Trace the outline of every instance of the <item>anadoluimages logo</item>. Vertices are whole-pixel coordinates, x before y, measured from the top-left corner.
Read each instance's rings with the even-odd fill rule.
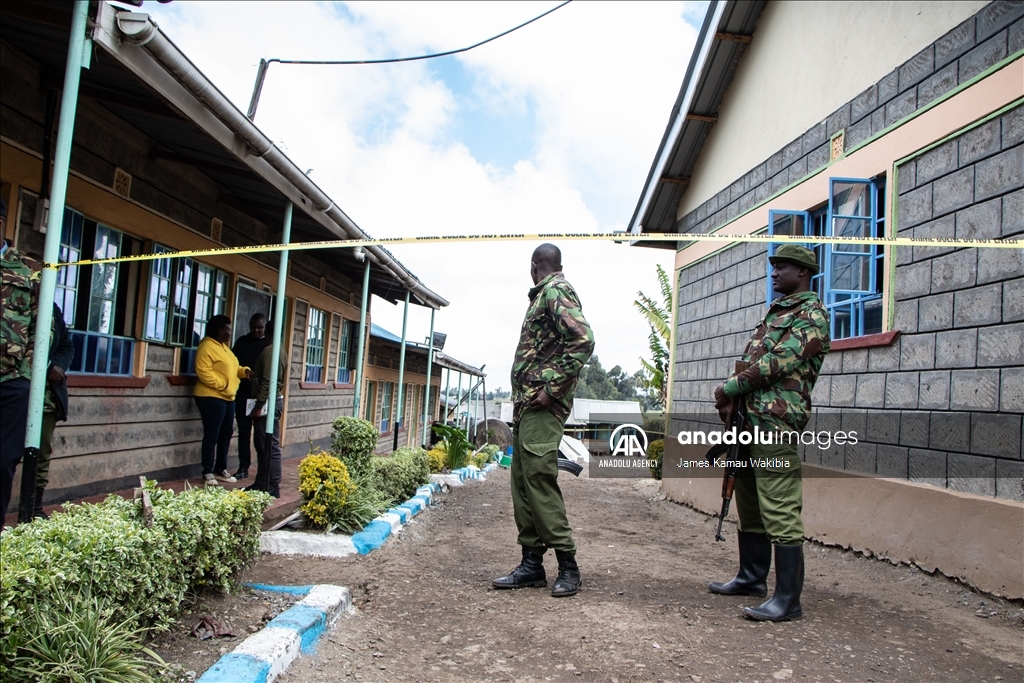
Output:
[[[614,429],[609,438],[609,446],[612,456],[637,457],[645,457],[648,444],[648,438],[642,427],[632,424],[623,424]]]

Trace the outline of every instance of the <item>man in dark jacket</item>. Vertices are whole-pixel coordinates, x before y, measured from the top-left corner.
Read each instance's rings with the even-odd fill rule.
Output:
[[[52,449],[51,440],[57,421],[67,421],[69,399],[66,372],[74,360],[75,349],[60,309],[55,303],[53,312],[51,342],[49,354],[49,365],[47,373],[47,386],[44,399],[44,410],[41,429],[40,449],[36,472],[35,517],[46,517],[42,507],[43,494],[48,483],[48,475]]]
[[[235,398],[235,413],[238,430],[238,444],[239,466],[233,477],[240,479],[248,477],[248,472],[251,462],[251,447],[253,422],[246,409],[247,400],[256,397],[256,385],[250,380],[243,379],[240,383]],[[232,349],[241,366],[254,368],[260,354],[269,341],[265,336],[267,318],[263,313],[256,313],[250,318],[249,333],[238,338]]]
[[[280,429],[281,419],[284,406],[283,394],[287,376],[286,354],[282,348],[279,355],[275,397],[274,422],[269,434],[267,430],[267,405],[271,398],[270,377],[273,360],[273,344],[268,344],[259,355],[253,369],[252,383],[255,393],[248,412],[254,428],[254,438],[257,455],[257,471],[254,484],[246,488],[247,491],[263,491],[276,498],[280,497],[281,466]]]

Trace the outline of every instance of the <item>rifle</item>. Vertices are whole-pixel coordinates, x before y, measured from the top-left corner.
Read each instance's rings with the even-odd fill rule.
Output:
[[[567,458],[561,449],[558,450],[557,467],[560,470],[566,471],[578,477],[584,468],[574,460]]]
[[[738,438],[739,434],[746,429],[746,417],[742,407],[741,397],[736,397],[733,402],[733,408],[729,428],[735,428],[737,436],[737,441],[730,445],[721,444],[710,449],[706,455],[707,459],[712,463],[722,454],[727,452],[729,465],[725,469],[722,486],[722,507],[718,516],[719,520],[715,536],[715,541],[725,541],[722,531],[723,524],[728,513],[733,495],[738,469],[734,464],[739,461],[740,444]],[[744,371],[749,367],[749,363],[742,361],[736,361],[734,374],[738,374]]]

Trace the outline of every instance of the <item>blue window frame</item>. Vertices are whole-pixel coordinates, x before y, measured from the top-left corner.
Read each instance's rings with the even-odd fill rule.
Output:
[[[380,432],[384,433],[388,432],[391,424],[393,395],[393,383],[389,382],[381,382],[381,395],[382,399],[381,408]]]
[[[836,244],[815,243],[814,236],[861,237],[879,237],[885,234],[884,194],[885,188],[884,179],[830,178],[829,200],[826,206],[816,212],[773,210],[769,212],[769,235],[803,235],[811,238],[803,245],[815,251],[819,265],[819,273],[812,277],[811,285],[829,311],[832,339],[842,339],[882,332],[882,288],[884,261],[884,250],[880,245]],[[768,304],[778,297],[772,289],[769,263],[766,300]],[[779,244],[770,242],[768,249],[769,256],[774,254]]]
[[[337,376],[336,381],[341,384],[348,384],[353,381],[351,364],[353,360],[351,351],[352,347],[353,332],[354,322],[342,319],[340,329],[340,340],[338,354]]]
[[[305,378],[305,382],[319,383],[323,381],[326,337],[326,312],[310,306],[308,315]]]

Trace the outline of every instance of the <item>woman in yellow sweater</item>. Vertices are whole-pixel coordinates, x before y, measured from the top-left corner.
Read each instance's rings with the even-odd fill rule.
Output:
[[[194,399],[199,410],[203,425],[203,435],[201,451],[203,477],[207,484],[215,484],[218,480],[232,483],[237,480],[227,470],[227,453],[233,431],[234,421],[234,400],[240,379],[250,377],[252,373],[248,367],[241,366],[231,349],[232,326],[229,317],[222,315],[215,315],[207,322],[206,335],[200,342],[196,356],[195,367],[198,380],[194,390]]]

